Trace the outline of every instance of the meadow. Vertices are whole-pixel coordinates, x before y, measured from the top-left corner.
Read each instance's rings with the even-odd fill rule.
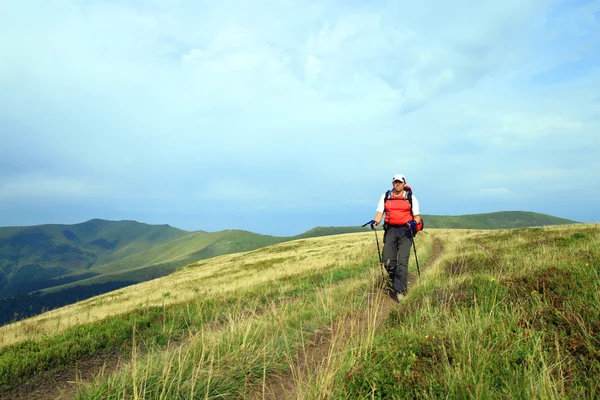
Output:
[[[417,275],[415,256],[411,253],[409,295],[398,305],[381,291],[382,272],[373,231],[295,240],[255,250],[206,259],[187,265],[170,275],[105,294],[0,328],[0,395],[6,398],[46,393],[48,398],[105,399],[271,398],[336,399],[379,398],[596,398],[599,394],[600,360],[600,225],[576,224],[569,226],[486,231],[430,229],[420,233],[416,239],[421,276]],[[79,376],[84,366],[97,365],[98,358],[106,365],[95,368],[93,380]],[[56,376],[70,376],[69,382],[57,382]],[[383,233],[378,231],[380,246]]]

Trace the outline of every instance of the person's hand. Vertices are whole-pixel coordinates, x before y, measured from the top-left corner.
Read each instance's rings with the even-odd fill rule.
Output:
[[[373,219],[370,223],[370,226],[372,230],[375,230],[377,227],[379,223],[374,220]]]
[[[417,224],[415,220],[412,220],[407,223],[407,224],[413,233],[413,236],[416,232]]]

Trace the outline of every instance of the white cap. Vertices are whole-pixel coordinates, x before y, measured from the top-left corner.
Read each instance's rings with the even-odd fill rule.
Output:
[[[406,179],[404,175],[400,174],[397,174],[393,176],[392,182],[397,181],[397,180],[406,183]]]

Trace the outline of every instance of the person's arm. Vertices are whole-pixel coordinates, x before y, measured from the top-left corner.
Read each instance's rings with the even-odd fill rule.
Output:
[[[414,221],[415,221],[417,225],[421,223],[420,210],[419,203],[416,197],[414,195],[413,198],[413,202],[412,209]]]
[[[384,200],[385,194],[382,194],[380,198],[376,211],[377,211],[376,215],[373,219],[375,222],[374,226],[377,227],[381,222],[383,218],[384,208]]]
[[[375,226],[379,225],[381,221],[383,218],[383,213],[381,212],[377,212],[377,213],[373,220],[375,221]]]

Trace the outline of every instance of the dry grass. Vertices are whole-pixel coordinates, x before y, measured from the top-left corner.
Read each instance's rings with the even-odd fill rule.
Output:
[[[600,315],[595,305],[599,304],[600,225],[578,224],[573,226],[493,231],[464,231],[451,234],[445,244],[445,255],[432,265],[398,308],[391,313],[385,329],[376,332],[373,341],[357,340],[330,353],[334,360],[316,374],[313,382],[302,388],[302,398],[312,399],[331,398],[349,399],[360,398],[597,398],[600,393],[597,377],[600,372]]]
[[[221,256],[191,264],[166,277],[138,284],[105,294],[71,305],[50,311],[38,316],[4,326],[0,328],[0,348],[23,341],[58,333],[70,327],[100,320],[109,316],[125,313],[139,307],[182,303],[198,297],[217,297],[223,294],[240,290],[247,290],[262,283],[300,274],[307,271],[323,269],[333,265],[343,265],[349,262],[360,262],[373,257],[376,247],[373,233],[357,233],[306,239],[284,243],[252,251]]]
[[[137,378],[146,376],[145,381],[155,383],[154,378],[135,366],[152,364],[155,377],[160,363],[149,360],[164,357],[172,360],[174,348],[197,347],[197,339],[202,338],[200,347],[211,346],[213,353],[229,339],[234,345],[239,344],[239,334],[252,327],[252,335],[261,335],[268,331],[269,346],[261,348],[271,364],[286,369],[290,355],[288,351],[302,346],[315,328],[332,325],[332,315],[348,315],[373,277],[380,277],[381,270],[377,264],[377,246],[372,232],[305,239],[284,243],[257,250],[217,257],[188,265],[169,276],[109,293],[4,327],[0,331],[0,345],[5,348],[4,366],[6,386],[25,375],[12,378],[17,367],[35,374],[48,362],[44,358],[55,351],[63,353],[82,340],[102,339],[102,348],[109,344],[112,330],[127,321],[144,321],[143,331],[133,334],[132,370],[118,375],[110,386],[117,390],[140,389]],[[433,233],[422,233],[418,240],[419,260],[424,263],[430,254]],[[201,379],[192,391],[205,384],[206,371],[192,371],[189,380]],[[79,361],[95,346],[86,346],[86,350],[73,356]],[[43,346],[22,346],[26,341],[39,342]],[[68,365],[69,357],[61,359],[55,366]],[[235,378],[229,378],[228,383],[239,390]],[[254,370],[256,366],[250,356],[248,367]],[[151,353],[147,356],[137,353],[140,348]],[[156,344],[137,343],[140,338]],[[119,341],[125,331],[120,326]],[[285,325],[287,329],[278,334],[280,327]],[[170,373],[159,379],[171,379]],[[160,323],[162,330],[151,327]],[[244,338],[242,347],[250,343]],[[114,317],[124,315],[123,321]],[[289,304],[296,304],[294,312]],[[379,232],[380,246],[383,234]],[[248,385],[256,386],[253,379]],[[264,298],[268,303],[260,305]],[[300,322],[302,327],[293,327]]]

